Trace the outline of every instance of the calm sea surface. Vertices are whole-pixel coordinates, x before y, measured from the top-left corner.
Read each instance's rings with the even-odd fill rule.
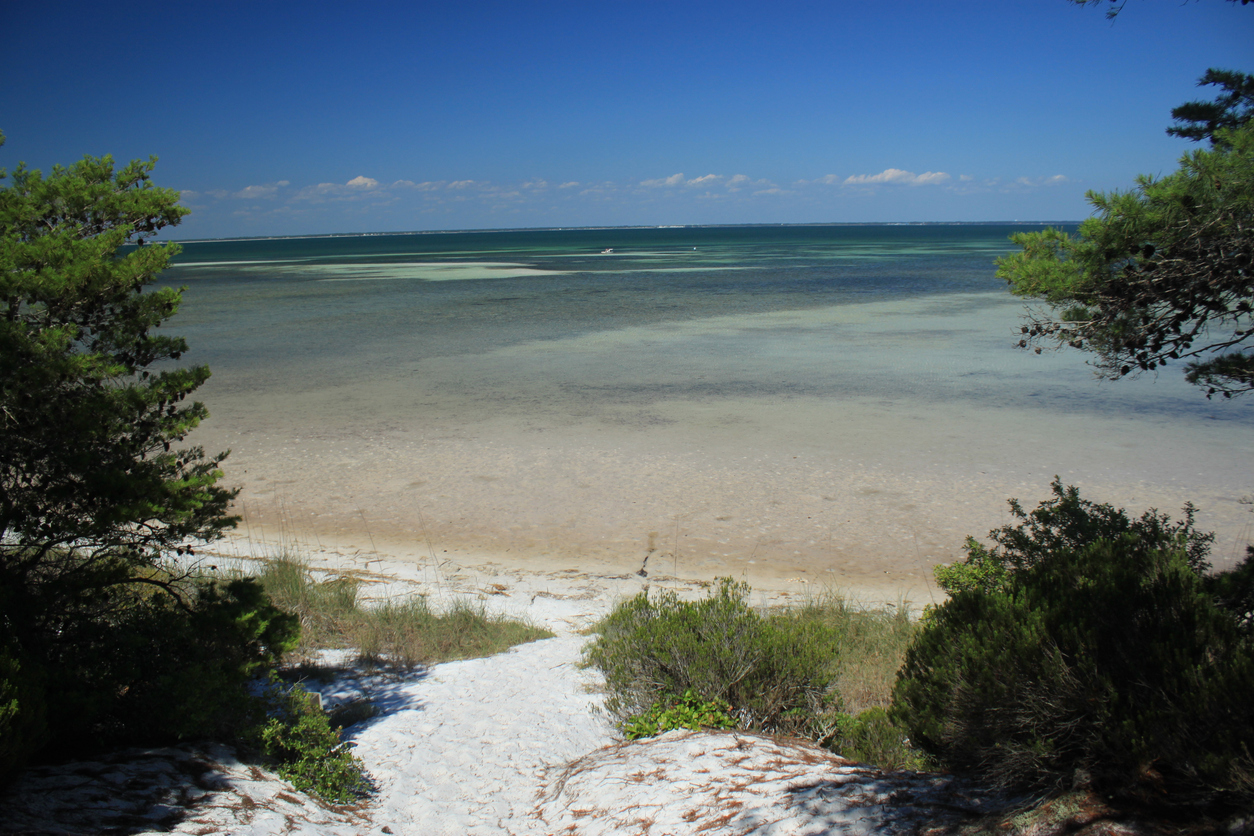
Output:
[[[624,570],[650,551],[668,554],[678,574],[755,574],[781,581],[815,577],[850,584],[922,582],[931,563],[954,559],[963,537],[1005,522],[1005,498],[1040,499],[1055,473],[1100,500],[1173,511],[1191,499],[1221,536],[1220,558],[1234,555],[1254,518],[1242,500],[1254,491],[1254,401],[1208,402],[1170,366],[1158,376],[1115,383],[1097,381],[1079,353],[1031,354],[1014,348],[1023,307],[994,275],[993,259],[1011,249],[1007,235],[1026,226],[931,225],[605,229],[355,236],[188,243],[163,281],[188,288],[171,330],[188,337],[191,362],[210,364],[214,376],[200,394],[214,414],[194,438],[211,449],[232,448],[227,479],[244,487],[239,506],[259,529],[277,522],[324,539],[405,553],[439,547],[484,560]]]

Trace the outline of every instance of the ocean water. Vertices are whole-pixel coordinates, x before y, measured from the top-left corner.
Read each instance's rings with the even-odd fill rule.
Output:
[[[1033,354],[1015,348],[1023,307],[994,275],[993,259],[1011,250],[1009,226],[912,225],[552,230],[190,242],[162,280],[187,287],[183,308],[169,327],[192,344],[187,361],[209,363],[214,375],[200,393],[213,415],[193,438],[211,450],[231,448],[226,481],[242,486],[238,507],[250,533],[283,530],[340,547],[416,558],[448,553],[466,563],[631,572],[645,560],[683,577],[743,576],[765,583],[821,582],[863,588],[893,586],[920,595],[934,563],[955,559],[964,539],[1007,521],[1005,499],[1014,496],[1030,504],[1047,495],[1054,474],[1095,498],[1137,510],[1198,504],[1202,523],[1218,531],[1217,563],[1233,560],[1250,534],[1254,463],[1254,401],[1208,402],[1171,366],[1154,376],[1114,383],[1097,380],[1078,352]]]

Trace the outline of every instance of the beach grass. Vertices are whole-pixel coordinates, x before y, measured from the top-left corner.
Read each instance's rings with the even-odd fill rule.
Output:
[[[832,688],[838,693],[844,711],[855,715],[872,708],[887,709],[891,702],[891,692],[906,652],[917,631],[917,625],[905,603],[872,607],[865,606],[840,590],[826,589],[813,595],[800,606],[772,609],[773,617],[811,624],[840,636],[841,662]]]
[[[296,651],[303,653],[330,647],[345,647],[346,630],[365,615],[359,603],[360,582],[350,577],[335,577],[320,581],[315,579],[307,563],[291,552],[284,551],[275,558],[264,562],[256,576],[275,606],[299,616],[301,627],[301,642]]]
[[[440,611],[433,610],[426,597],[415,597],[404,600],[391,601],[362,610],[362,616],[352,623],[350,630],[351,643],[357,647],[363,661],[388,662],[406,667],[494,655],[515,645],[553,636],[550,631],[503,615],[489,613],[483,603],[459,600]]]
[[[307,657],[322,649],[357,649],[361,661],[375,665],[392,665],[408,668],[497,654],[515,645],[553,636],[550,631],[520,620],[489,612],[482,603],[457,600],[445,607],[435,608],[424,595],[367,604],[361,600],[361,582],[349,576],[316,577],[305,560],[286,550],[263,564],[256,576],[276,606],[300,617],[301,641],[295,654]]]

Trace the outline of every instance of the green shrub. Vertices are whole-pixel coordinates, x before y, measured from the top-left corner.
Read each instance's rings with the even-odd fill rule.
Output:
[[[1254,651],[1232,611],[1216,604],[1200,571],[1209,537],[1191,533],[1191,515],[1179,526],[1151,513],[1130,524],[1123,512],[1079,501],[1073,489],[1061,494],[1055,482],[1056,501],[1043,505],[1019,530],[994,532],[1010,569],[999,584],[964,586],[932,614],[908,653],[894,693],[893,717],[909,729],[912,740],[952,769],[972,770],[998,784],[1016,788],[1055,789],[1080,780],[1104,791],[1139,793],[1152,785],[1172,799],[1198,799],[1216,791],[1241,792],[1240,773],[1254,742]],[[1047,516],[1066,506],[1065,519]]]
[[[805,622],[828,634],[831,642],[838,647],[839,657],[835,685],[843,710],[855,713],[874,707],[886,708],[890,705],[892,688],[906,652],[918,628],[917,622],[911,618],[909,607],[903,602],[895,606],[865,608],[836,593],[825,591],[806,600],[802,605],[775,610],[769,615],[773,620]]]
[[[256,712],[247,691],[249,682],[272,669],[283,652],[294,646],[299,636],[296,619],[273,606],[255,580],[243,579],[221,584],[211,581],[197,582],[181,601],[162,591],[141,598],[130,607],[106,640],[111,654],[107,689],[101,689],[98,673],[92,700],[78,702],[94,709],[82,718],[92,720],[85,737],[106,745],[230,736]],[[91,688],[90,671],[81,670],[71,683],[78,689]]]
[[[649,713],[655,706],[692,691],[701,701],[727,701],[741,728],[787,734],[812,735],[823,725],[822,718],[839,707],[839,697],[833,689],[839,666],[840,636],[814,620],[763,617],[747,604],[748,585],[724,578],[707,598],[693,602],[682,601],[672,592],[662,592],[651,598],[643,593],[619,605],[597,627],[599,635],[585,650],[585,662],[602,670],[608,687],[607,710],[621,722]]]
[[[0,787],[7,783],[44,744],[47,738],[46,701],[41,673],[28,663],[24,665],[10,653],[0,650]]]
[[[644,714],[631,717],[620,724],[620,729],[628,740],[654,736],[672,730],[682,728],[697,730],[708,728],[721,729],[731,729],[736,727],[737,723],[730,713],[731,705],[724,700],[703,700],[691,688],[681,698],[657,702]]]
[[[874,707],[861,712],[856,715],[840,713],[833,718],[832,730],[823,742],[829,749],[850,760],[873,764],[881,768],[891,770],[928,770],[932,765],[924,755],[909,744],[907,730],[882,707]]]
[[[1247,546],[1245,559],[1231,570],[1204,576],[1203,580],[1209,593],[1218,605],[1232,613],[1243,633],[1250,637],[1254,632],[1254,546]]]
[[[21,670],[41,673],[47,748],[61,755],[80,755],[106,746],[163,744],[198,737],[229,736],[249,722],[256,710],[247,696],[248,681],[268,671],[297,638],[297,620],[272,606],[257,583],[244,579],[224,584],[202,579],[180,579],[156,570],[138,574],[124,563],[99,563],[74,575],[76,589],[45,588],[17,603],[2,626],[10,636],[0,636],[8,645],[22,647]]]
[[[991,551],[972,537],[967,537],[964,546],[968,557],[962,562],[949,565],[937,566],[934,570],[934,575],[939,587],[950,594],[974,590],[1007,589],[1010,582],[1011,567],[1007,565],[1008,561],[995,549]]]
[[[314,794],[332,803],[351,803],[368,794],[372,790],[362,763],[351,751],[351,745],[343,742],[316,698],[298,685],[287,690],[273,684],[267,697],[273,715],[251,732],[251,740],[265,758],[273,764],[277,772],[297,789]]]
[[[1184,554],[1189,565],[1200,576],[1211,567],[1206,559],[1215,534],[1198,532],[1194,527],[1195,510],[1190,503],[1184,506],[1184,519],[1178,522],[1152,509],[1136,519],[1130,518],[1124,510],[1082,498],[1074,486],[1064,487],[1056,476],[1050,487],[1054,496],[1027,513],[1016,499],[1009,500],[1011,512],[1020,522],[993,530],[989,535],[996,545],[990,550],[969,536],[966,541],[967,558],[961,563],[936,568],[935,576],[940,587],[951,594],[974,589],[1010,589],[1012,573],[1034,566],[1059,551],[1080,549],[1100,540],[1113,540],[1129,534],[1146,548],[1179,550]]]

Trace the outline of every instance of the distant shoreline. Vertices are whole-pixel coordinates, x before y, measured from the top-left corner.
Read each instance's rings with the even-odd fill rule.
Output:
[[[161,239],[169,243],[204,243],[283,240],[307,240],[311,239],[489,233],[514,233],[601,231],[665,229],[717,229],[740,228],[750,229],[771,228],[939,226],[1073,226],[1083,222],[1078,220],[1060,220],[1000,221],[930,221],[777,223],[731,224],[680,224],[562,227],[478,228],[443,230],[416,230],[328,233],[317,233],[301,235],[245,236],[215,238]]]

